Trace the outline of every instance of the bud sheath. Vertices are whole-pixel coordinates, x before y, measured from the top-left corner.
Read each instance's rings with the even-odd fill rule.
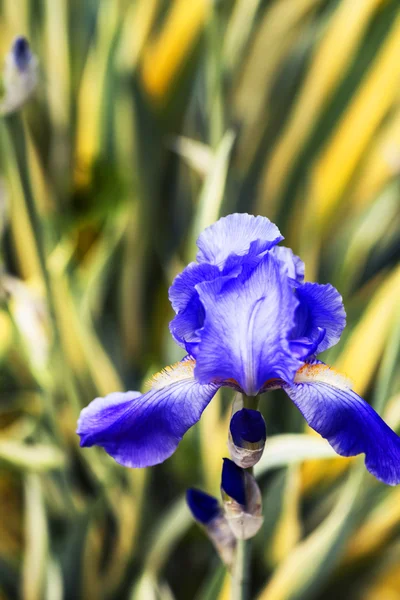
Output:
[[[232,568],[236,544],[236,539],[230,527],[222,509],[217,499],[197,489],[188,489],[186,498],[189,508],[193,516],[199,524],[203,526],[209,538],[223,561],[230,570]]]
[[[226,518],[231,529],[236,538],[241,539],[248,539],[254,536],[259,530],[263,522],[261,493],[257,483],[253,476],[248,472],[244,470],[229,459],[225,458],[222,472],[221,491]]]

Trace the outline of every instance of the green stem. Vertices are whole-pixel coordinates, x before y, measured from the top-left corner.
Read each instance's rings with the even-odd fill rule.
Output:
[[[224,113],[223,92],[221,84],[223,79],[221,57],[222,50],[221,45],[221,29],[219,16],[217,7],[213,7],[210,13],[206,31],[208,53],[206,67],[208,106],[208,110],[210,125],[209,124],[210,131],[209,135],[211,148],[216,149],[222,138],[225,126],[224,119]]]
[[[29,169],[27,141],[22,117],[16,112],[4,118],[5,130],[9,146],[12,150],[15,167],[19,175],[24,198],[26,211],[35,241],[41,277],[45,288],[47,304],[52,333],[50,352],[50,362],[48,371],[54,374],[53,382],[55,382],[49,392],[49,382],[40,380],[47,399],[48,408],[47,412],[53,432],[61,446],[65,445],[56,412],[53,394],[58,390],[67,388],[71,393],[70,397],[75,400],[75,404],[79,406],[78,396],[72,374],[65,360],[59,328],[51,277],[47,267],[48,242],[33,192]]]
[[[244,394],[242,394],[243,398],[243,407],[247,409],[258,410],[259,396],[248,396]]]
[[[26,209],[27,213],[35,239],[40,268],[43,281],[46,291],[50,317],[53,328],[53,334],[57,339],[58,333],[58,329],[56,325],[56,314],[54,304],[50,278],[47,268],[46,261],[46,244],[44,238],[43,226],[40,219],[33,194],[29,173],[29,167],[27,159],[27,149],[25,133],[22,119],[18,113],[13,113],[4,118],[4,121],[8,137],[9,145],[13,148],[16,167],[18,171],[24,196]]]
[[[251,540],[238,540],[237,542],[236,557],[232,577],[232,589],[231,600],[249,600],[250,577],[251,547]]]

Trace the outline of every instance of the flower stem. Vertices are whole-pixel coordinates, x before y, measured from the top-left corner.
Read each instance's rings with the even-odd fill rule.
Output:
[[[232,581],[231,600],[248,600],[249,596],[250,578],[249,570],[251,555],[251,539],[249,540],[238,540],[237,545],[235,562],[232,577]]]
[[[247,409],[258,410],[259,396],[248,396],[244,394],[242,394],[243,400],[243,407]]]
[[[251,557],[252,539],[246,540],[237,540],[236,553],[232,576],[231,600],[248,600],[250,587],[250,571]],[[257,396],[253,397],[243,394],[243,407],[250,409],[257,410],[259,397]],[[246,469],[251,473],[253,473],[253,467]]]

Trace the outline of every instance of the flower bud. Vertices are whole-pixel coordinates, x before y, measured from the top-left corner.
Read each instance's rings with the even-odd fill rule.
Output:
[[[200,490],[194,489],[188,489],[186,495],[187,504],[194,518],[203,525],[207,525],[216,517],[220,514],[220,506],[218,500],[214,497]]]
[[[14,41],[12,49],[15,64],[19,71],[24,71],[27,69],[32,58],[32,53],[30,49],[29,44],[26,38],[19,36]]]
[[[248,539],[254,536],[259,530],[263,522],[261,493],[257,483],[252,475],[238,466],[231,459],[224,458],[221,485],[221,490],[225,513],[228,523],[236,538],[241,539]]]
[[[233,414],[230,423],[229,431],[228,446],[231,457],[236,464],[243,468],[248,468],[254,466],[260,459],[264,449],[266,438],[266,427],[264,419],[260,412],[256,410],[242,408]]]
[[[186,497],[188,506],[193,516],[198,523],[202,525],[221,558],[228,568],[232,568],[234,555],[236,544],[236,539],[225,517],[221,507],[217,499],[197,489],[188,489]]]
[[[38,81],[38,61],[35,55],[31,52],[29,44],[26,38],[19,36],[14,41],[12,47],[5,60],[5,67],[3,73],[3,78],[4,94],[0,106],[0,114],[8,114],[21,108],[30,97],[35,89]]]

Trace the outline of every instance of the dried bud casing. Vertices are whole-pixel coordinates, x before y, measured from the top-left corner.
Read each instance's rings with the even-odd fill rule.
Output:
[[[263,523],[262,508],[262,499],[260,490],[256,481],[252,475],[238,466],[232,461],[228,459],[224,459],[221,486],[221,490],[226,519],[233,533],[237,539],[248,539],[253,537],[259,530]]]
[[[227,519],[224,514],[222,508],[219,515],[219,516],[213,519],[205,528],[209,538],[213,544],[224,564],[230,569],[232,568],[234,560],[237,541],[229,524]]]
[[[26,38],[19,36],[14,41],[12,47],[5,60],[5,67],[3,73],[3,80],[4,94],[0,104],[0,114],[5,115],[20,109],[31,96],[37,86],[38,80],[38,61],[35,55],[31,51],[29,44]]]
[[[216,498],[196,489],[189,489],[187,492],[187,503],[193,516],[199,524],[203,526],[210,540],[213,544],[225,565],[230,569],[232,568],[235,553],[236,543],[236,539],[229,525],[222,509]]]
[[[264,419],[259,411],[250,409],[243,408],[233,413],[230,423],[228,442],[228,447],[232,460],[239,466],[243,468],[249,468],[255,465],[260,459],[264,450],[266,438],[266,427]]]

